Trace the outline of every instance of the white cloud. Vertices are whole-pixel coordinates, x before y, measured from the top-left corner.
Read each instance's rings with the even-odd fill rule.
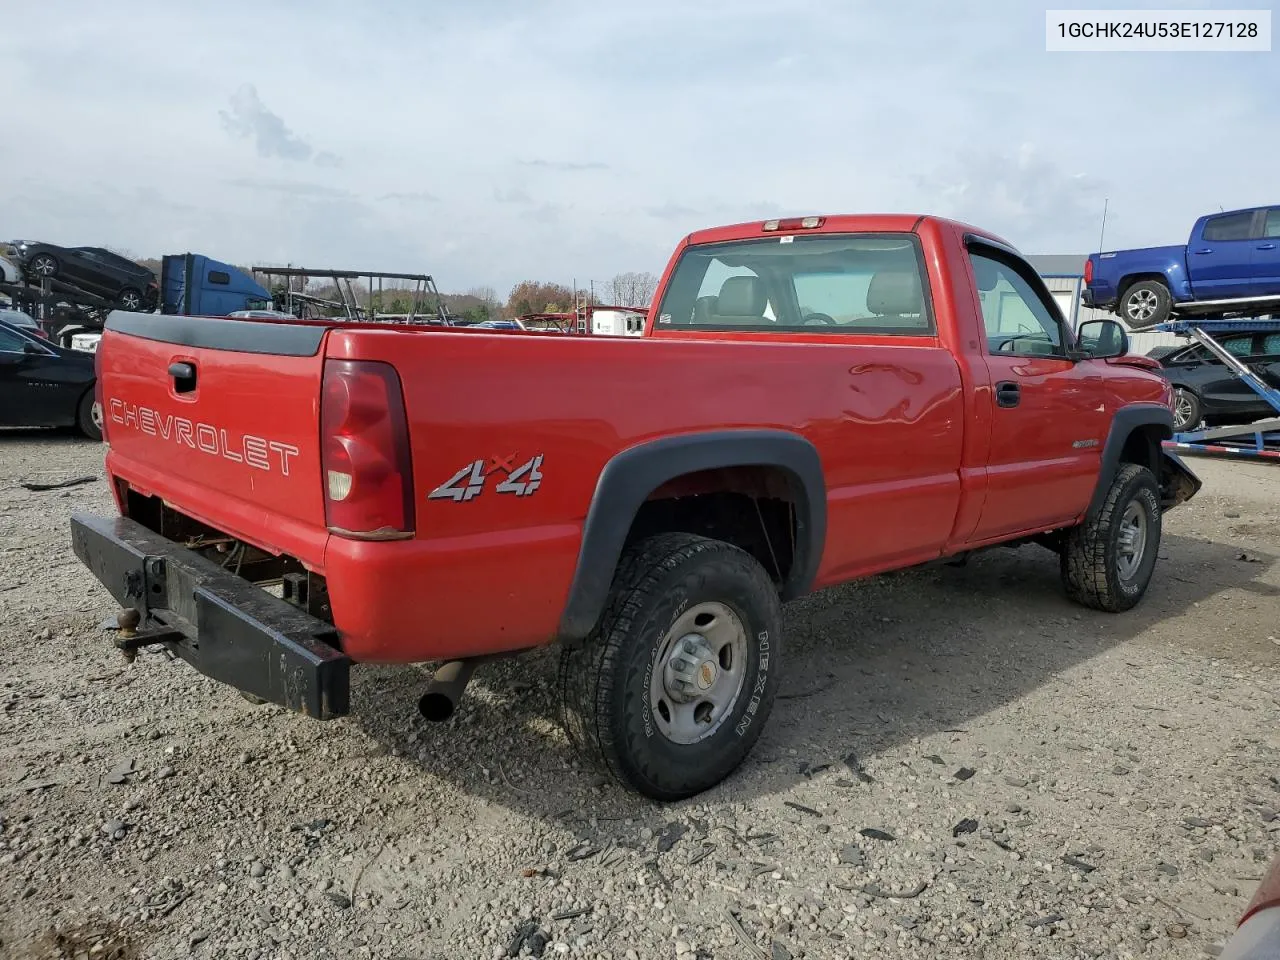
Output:
[[[1043,52],[1043,9],[1014,0],[928,6],[849,0],[653,0],[645,5],[593,4],[580,0],[411,5],[384,1],[358,16],[331,0],[307,6],[229,0],[213,9],[140,0],[130,12],[147,30],[120,31],[114,8],[83,0],[63,0],[55,45],[36,5],[16,6],[0,35],[0,61],[6,65],[5,134],[0,143],[0,235],[111,245],[151,255],[190,249],[237,262],[283,261],[431,272],[446,290],[491,284],[501,290],[524,278],[600,280],[626,270],[659,270],[681,235],[701,226],[787,214],[900,211],[944,213],[990,228],[1028,252],[1083,253],[1096,244],[1102,201],[1109,198],[1107,246],[1176,242],[1203,211],[1274,201],[1272,164],[1280,134],[1268,55],[1069,55]],[[402,40],[430,35],[429,56]],[[557,55],[571,37],[573,57]]]
[[[266,108],[252,84],[244,84],[232,94],[228,110],[218,111],[223,126],[233,137],[252,140],[260,157],[277,157],[288,160],[307,161],[313,155],[313,148],[290,131],[281,117]]]

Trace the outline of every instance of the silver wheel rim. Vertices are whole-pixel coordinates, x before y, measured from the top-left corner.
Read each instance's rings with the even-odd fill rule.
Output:
[[[1148,319],[1155,314],[1158,304],[1158,297],[1151,290],[1140,290],[1130,296],[1127,311],[1131,319],[1139,321]]]
[[[650,710],[658,729],[667,740],[680,744],[693,744],[713,735],[731,714],[744,686],[747,667],[746,632],[740,619],[727,605],[719,602],[707,602],[692,606],[677,619],[660,643],[650,681]]]
[[[32,271],[41,276],[48,277],[53,275],[56,269],[54,261],[48,257],[42,256],[34,259],[32,263]]]
[[[91,421],[100,432],[102,428],[103,418],[101,404],[96,401],[91,405]]]
[[[1117,571],[1122,579],[1131,579],[1141,565],[1145,552],[1148,534],[1148,524],[1147,515],[1141,503],[1132,500],[1126,508],[1120,522],[1117,555]]]
[[[1175,394],[1174,404],[1175,426],[1181,429],[1191,426],[1191,421],[1194,410],[1193,403],[1190,397],[1185,391],[1177,390]]]
[[[139,296],[135,294],[130,294],[121,299],[122,305],[131,310],[137,309],[140,305],[141,301]]]

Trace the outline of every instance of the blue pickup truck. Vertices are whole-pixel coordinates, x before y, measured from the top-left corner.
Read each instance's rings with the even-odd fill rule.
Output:
[[[1091,255],[1085,266],[1083,304],[1117,313],[1131,329],[1144,329],[1168,320],[1172,308],[1193,305],[1202,313],[1222,301],[1243,301],[1280,298],[1280,205],[1232,211],[1205,216],[1196,221],[1186,246],[1169,246],[1104,252]],[[1222,307],[1243,306],[1237,302]],[[1280,302],[1273,305],[1280,314]]]

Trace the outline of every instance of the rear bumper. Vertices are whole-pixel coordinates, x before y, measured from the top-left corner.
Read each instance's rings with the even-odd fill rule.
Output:
[[[204,675],[255,696],[319,719],[329,719],[349,712],[349,658],[337,648],[338,632],[330,625],[127,518],[75,514],[71,521],[72,545],[76,554],[122,606],[140,613],[139,635],[154,631],[160,641]]]
[[[1081,296],[1082,304],[1087,307],[1098,309],[1110,309],[1116,305],[1116,291],[1108,285],[1104,287],[1100,285],[1095,287],[1085,287]]]

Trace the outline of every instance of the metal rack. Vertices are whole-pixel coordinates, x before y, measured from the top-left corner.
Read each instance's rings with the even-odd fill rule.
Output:
[[[55,278],[42,278],[35,281],[24,280],[18,283],[0,283],[0,295],[7,297],[13,308],[24,311],[39,323],[46,333],[66,347],[71,346],[71,338],[75,333],[102,331],[107,314],[116,307],[111,301],[85,292],[74,285]]]
[[[1224,348],[1215,338],[1215,334],[1249,332],[1280,333],[1280,319],[1251,319],[1197,316],[1175,318],[1154,329],[1194,339],[1223,363],[1228,370],[1268,403],[1276,413],[1276,417],[1245,424],[1177,433],[1163,446],[1186,453],[1262,459],[1280,460],[1280,391],[1269,384],[1254,370]]]
[[[272,291],[277,308],[300,317],[341,318],[353,321],[451,324],[452,320],[432,277],[424,274],[371,271],[320,269],[286,266],[255,266],[252,273],[266,278],[265,287],[272,289],[274,281],[284,280],[285,289]],[[398,292],[409,295],[411,303],[408,315],[381,313],[375,306],[383,300],[385,280],[390,282],[384,292]],[[306,292],[308,282],[318,279],[332,280],[340,300],[325,299]],[[363,304],[358,284],[364,280],[368,293],[369,307]]]

